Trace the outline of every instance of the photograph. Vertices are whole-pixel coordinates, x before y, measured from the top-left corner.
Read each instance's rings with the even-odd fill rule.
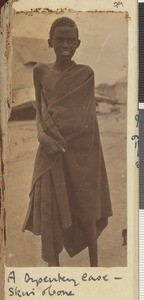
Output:
[[[9,139],[9,145],[7,161],[7,179],[5,203],[6,215],[6,240],[5,263],[6,267],[101,267],[105,268],[118,267],[127,267],[127,117],[128,49],[128,17],[127,12],[101,11],[77,11],[71,10],[53,11],[36,9],[28,12],[17,12],[14,16],[12,34],[12,107],[8,123]]]

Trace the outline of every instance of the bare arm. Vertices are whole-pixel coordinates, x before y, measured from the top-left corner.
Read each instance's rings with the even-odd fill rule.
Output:
[[[36,104],[36,120],[38,135],[38,140],[48,154],[60,151],[60,150],[64,152],[65,151],[59,143],[49,136],[47,135],[43,129],[41,121],[42,108],[41,101],[41,92],[42,88],[41,84],[42,70],[42,66],[39,64],[38,64],[34,67],[33,72],[33,79],[35,88]]]

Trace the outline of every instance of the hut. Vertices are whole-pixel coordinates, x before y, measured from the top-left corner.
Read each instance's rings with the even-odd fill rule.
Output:
[[[18,37],[14,37],[13,40],[13,55],[12,78],[12,92],[13,106],[15,106],[31,101],[35,100],[35,95],[33,83],[33,67],[36,63],[41,62],[51,62],[53,59],[53,51],[49,48],[48,47],[47,41],[43,39],[30,38],[24,37],[20,38]]]
[[[121,79],[113,84],[114,85],[104,84],[100,84],[97,88],[98,93],[101,95],[114,99],[118,102],[124,104],[126,104],[127,98],[127,76],[126,76]]]

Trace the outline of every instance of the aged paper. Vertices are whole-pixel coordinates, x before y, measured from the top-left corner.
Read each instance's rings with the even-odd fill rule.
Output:
[[[119,300],[138,299],[138,193],[137,142],[136,138],[137,130],[137,96],[138,85],[137,56],[137,2],[123,1],[116,2],[110,1],[92,1],[88,3],[84,1],[32,1],[20,0],[13,3],[13,16],[10,20],[13,25],[10,42],[13,47],[13,57],[8,51],[8,44],[6,44],[6,55],[11,59],[5,70],[4,82],[9,82],[8,88],[12,91],[12,100],[9,99],[10,92],[4,94],[12,110],[10,119],[7,126],[8,109],[4,108],[6,117],[2,120],[7,137],[7,127],[10,137],[8,151],[4,155],[4,162],[7,171],[6,178],[5,202],[6,216],[6,245],[4,262],[5,266],[5,278],[4,299],[36,299],[68,297],[75,299],[115,299]],[[64,249],[60,255],[60,267],[48,267],[48,263],[41,258],[41,238],[28,231],[22,232],[22,227],[27,211],[35,157],[38,144],[35,120],[35,93],[32,75],[34,65],[39,62],[46,63],[53,63],[55,59],[53,49],[48,48],[47,41],[51,25],[54,20],[62,16],[72,18],[78,26],[81,43],[75,54],[74,59],[75,63],[89,65],[95,73],[95,92],[96,108],[100,134],[109,183],[113,214],[109,219],[109,223],[98,239],[98,267],[90,267],[88,249],[85,249],[71,259]],[[7,3],[3,13],[7,13],[11,3]],[[5,140],[5,150],[8,145]]]

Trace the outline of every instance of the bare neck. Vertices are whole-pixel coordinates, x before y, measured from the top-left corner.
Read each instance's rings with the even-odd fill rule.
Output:
[[[65,70],[73,64],[73,61],[70,60],[60,61],[57,59],[54,65],[55,69],[59,71],[64,71]]]

